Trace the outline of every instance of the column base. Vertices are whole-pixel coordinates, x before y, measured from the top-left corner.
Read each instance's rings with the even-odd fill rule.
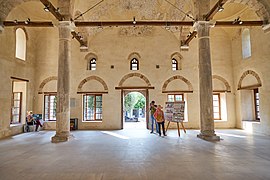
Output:
[[[203,134],[201,133],[197,135],[197,137],[207,141],[220,141],[220,136],[218,136],[215,134]]]
[[[51,142],[54,143],[56,143],[65,142],[75,137],[71,134],[65,135],[57,135],[57,134],[51,138]]]

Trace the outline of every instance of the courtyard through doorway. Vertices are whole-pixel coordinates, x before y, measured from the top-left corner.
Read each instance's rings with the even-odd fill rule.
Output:
[[[147,115],[146,108],[146,97],[141,92],[133,91],[125,91],[123,95],[123,110],[122,108],[123,116],[123,128],[132,129],[145,129],[146,125],[146,119]]]

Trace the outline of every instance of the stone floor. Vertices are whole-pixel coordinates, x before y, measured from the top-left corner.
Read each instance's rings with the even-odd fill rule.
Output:
[[[156,134],[150,134],[148,130],[142,129],[134,129],[126,128],[125,130],[113,131],[73,131],[74,138],[68,142],[56,144],[51,143],[50,138],[56,133],[51,131],[45,131],[25,133],[5,139],[0,140],[0,180],[44,179],[71,180],[81,179],[92,180],[105,180],[109,179],[120,180],[173,180],[188,179],[193,180],[199,179],[204,180],[208,179],[215,180],[256,180],[260,179],[265,180],[270,179],[270,136],[265,136],[253,135],[241,130],[217,130],[217,134],[221,136],[222,140],[215,143],[202,140],[195,136],[200,132],[196,130],[188,130],[186,135],[181,130],[181,137],[179,138],[176,130],[170,130],[167,137],[160,137]]]

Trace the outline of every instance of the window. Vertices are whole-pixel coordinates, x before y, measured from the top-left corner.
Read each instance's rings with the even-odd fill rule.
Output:
[[[135,58],[133,58],[130,63],[130,70],[139,70],[139,61]]]
[[[214,120],[221,120],[221,115],[220,111],[221,113],[220,98],[220,94],[213,94],[213,110]]]
[[[83,121],[97,121],[95,120],[101,121],[102,119],[102,95],[89,95],[85,94],[87,95],[83,95]]]
[[[92,59],[91,60],[89,66],[89,70],[96,70],[96,59],[94,58]]]
[[[177,60],[173,58],[172,61],[172,70],[174,71],[178,70],[178,64]]]
[[[13,92],[12,110],[12,115],[11,124],[16,124],[21,123],[21,112],[22,96],[22,92]]]
[[[168,97],[168,102],[175,102],[180,101],[184,101],[184,95],[182,94],[169,94]]]
[[[25,60],[26,58],[26,35],[23,29],[19,28],[16,31],[16,58],[18,58],[22,60]]]
[[[255,116],[256,120],[260,120],[259,105],[259,94],[258,89],[254,89],[253,92],[254,90],[254,95],[255,109]]]
[[[44,115],[45,121],[56,121],[56,108],[57,98],[55,94],[48,94],[50,95],[45,95],[44,98]]]
[[[250,33],[249,29],[245,28],[247,29],[244,29],[242,32],[242,53],[243,59],[245,59],[249,57],[251,57],[251,44],[250,37]]]

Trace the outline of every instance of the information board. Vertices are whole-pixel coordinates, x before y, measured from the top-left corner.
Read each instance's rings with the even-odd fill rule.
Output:
[[[177,102],[166,102],[165,105],[165,119],[171,122],[183,122],[184,120],[184,113],[185,105],[185,101],[181,101]]]

